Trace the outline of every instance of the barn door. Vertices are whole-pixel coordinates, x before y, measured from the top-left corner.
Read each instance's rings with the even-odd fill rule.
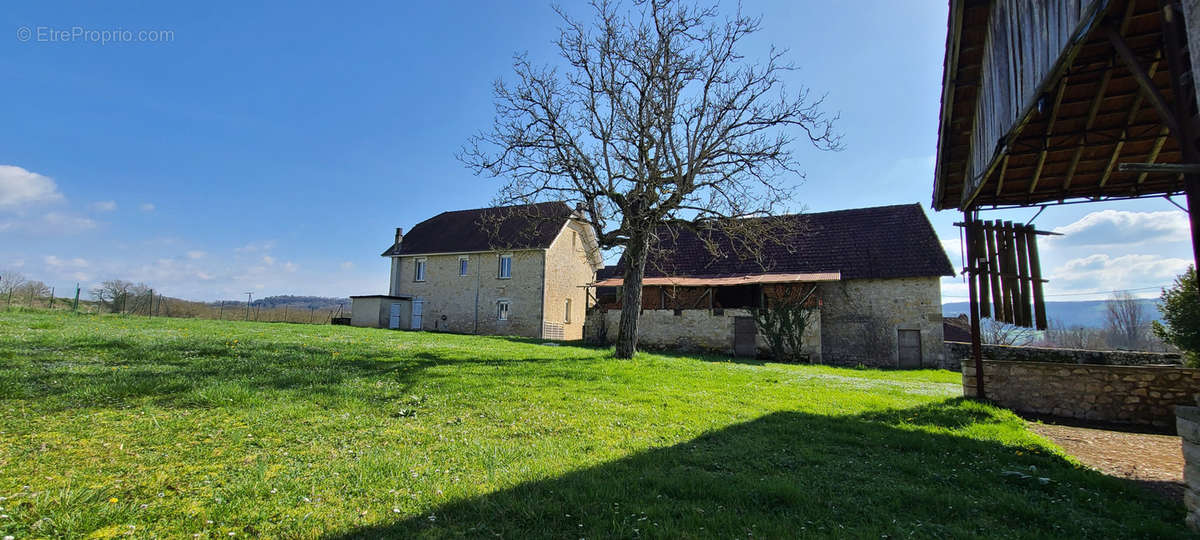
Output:
[[[417,298],[412,301],[411,329],[418,330],[422,329],[423,308],[424,300]]]
[[[742,356],[753,357],[757,355],[756,339],[757,333],[756,325],[753,317],[734,317],[734,352],[736,356]]]
[[[388,329],[399,329],[402,305],[401,303],[392,303],[390,306],[390,312]]]
[[[919,330],[903,330],[898,330],[898,367],[903,368],[920,368],[922,364],[921,337]]]

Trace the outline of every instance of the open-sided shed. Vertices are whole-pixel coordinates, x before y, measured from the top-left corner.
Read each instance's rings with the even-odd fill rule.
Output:
[[[934,209],[963,211],[968,232],[966,272],[971,276],[973,354],[978,361],[980,302],[987,313],[989,284],[994,295],[997,274],[1025,286],[1040,283],[1035,260],[1031,272],[1016,276],[1012,265],[997,265],[986,239],[995,224],[984,227],[978,219],[981,210],[1151,197],[1186,196],[1189,208],[1199,195],[1200,154],[1197,150],[1197,98],[1188,39],[1200,31],[1200,14],[1185,13],[1186,6],[1171,0],[951,0],[933,198]],[[1197,215],[1190,215],[1194,250],[1200,255]],[[1018,324],[1034,325],[1033,318],[1019,317]],[[972,242],[971,230],[984,231]],[[983,395],[981,375],[976,393]]]

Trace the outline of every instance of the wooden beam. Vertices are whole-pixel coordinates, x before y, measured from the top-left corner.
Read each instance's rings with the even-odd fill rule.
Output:
[[[1080,135],[1063,184],[1062,190],[1065,194],[1069,189],[1078,165],[1085,147],[1086,137],[1093,127],[1094,123],[1110,81],[1113,69],[1104,72],[1096,95],[1093,99],[1084,128],[1084,133]]]
[[[1166,125],[1160,128],[1159,134],[1153,146],[1146,159],[1146,163],[1154,163],[1164,146],[1170,132],[1169,128]],[[1138,175],[1137,184],[1142,184],[1148,176],[1148,173],[1144,172]]]
[[[1032,226],[1027,225],[1029,232],[1027,243],[1032,284],[1033,305],[1036,329],[1041,330],[1046,330],[1048,325],[1039,257],[1036,238],[1037,233]]]
[[[996,197],[1001,194],[1004,184],[1008,163],[1010,155],[1006,153],[1002,160],[999,173],[996,191]],[[984,306],[984,310],[986,311],[986,306]]]
[[[1118,169],[1122,172],[1155,173],[1184,174],[1200,174],[1200,163],[1121,163]]]
[[[1064,75],[1061,80],[1050,114],[1043,140],[1043,144],[1039,154],[1033,177],[1027,192],[1031,194],[1036,190],[1047,155],[1049,146],[1049,140],[1052,134],[1057,118],[1058,111],[1062,101],[1069,79],[1069,75]]]
[[[1135,98],[1133,103],[1127,116],[1118,141],[1115,146],[1099,183],[1099,187],[1103,188],[1109,179],[1128,137],[1128,126],[1134,122],[1144,100],[1144,94],[1139,93]],[[1148,70],[1148,75],[1152,78],[1156,72],[1160,62],[1157,57]],[[1131,5],[1135,2],[1130,2]]]
[[[1131,73],[1141,89],[1162,118],[1163,122],[1174,132],[1182,133],[1177,116],[1146,72],[1141,66],[1133,52],[1129,48],[1122,37],[1111,27],[1105,26],[1101,30],[1113,46],[1119,57]]]

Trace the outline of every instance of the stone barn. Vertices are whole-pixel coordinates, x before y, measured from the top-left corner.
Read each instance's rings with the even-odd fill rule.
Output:
[[[940,367],[945,360],[939,279],[955,273],[931,225],[920,206],[911,204],[759,218],[755,220],[779,220],[771,230],[787,231],[762,243],[753,254],[739,253],[727,239],[683,229],[660,228],[646,268],[638,344],[650,348],[709,351],[746,356],[766,355],[767,343],[752,317],[752,310],[762,308],[792,289],[814,291],[806,303],[813,311],[801,348],[811,361],[830,364],[905,368]],[[612,341],[616,336],[620,312],[623,262],[598,272],[595,287],[597,306],[589,312],[585,333],[592,341]]]

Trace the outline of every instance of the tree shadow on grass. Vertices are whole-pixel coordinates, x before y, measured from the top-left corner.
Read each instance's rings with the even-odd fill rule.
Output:
[[[849,416],[826,416],[783,411],[710,433],[681,444],[642,452],[613,462],[447,504],[407,519],[337,534],[336,538],[482,537],[541,538],[726,537],[740,536],[773,537],[1187,537],[1181,505],[1167,505],[1127,483],[1075,465],[1036,448],[1009,445],[955,435],[954,430],[1011,429],[1012,418],[997,416],[985,408],[955,399],[927,406]]]
[[[148,401],[157,405],[172,407],[202,407],[219,403],[214,396],[230,390],[234,394],[260,390],[293,391],[296,396],[312,400],[347,398],[389,401],[428,377],[428,371],[443,366],[461,366],[518,368],[522,365],[549,363],[561,360],[549,353],[539,358],[500,358],[462,349],[448,348],[427,349],[404,342],[347,350],[339,344],[309,345],[261,341],[225,342],[210,339],[178,340],[157,343],[133,337],[119,338],[90,335],[60,343],[38,343],[0,342],[0,359],[15,360],[0,365],[0,401],[7,399],[39,400],[39,411],[48,412],[87,406],[116,406]],[[359,380],[389,383],[384,390],[353,388],[349,383]],[[553,370],[538,375],[553,376]]]

